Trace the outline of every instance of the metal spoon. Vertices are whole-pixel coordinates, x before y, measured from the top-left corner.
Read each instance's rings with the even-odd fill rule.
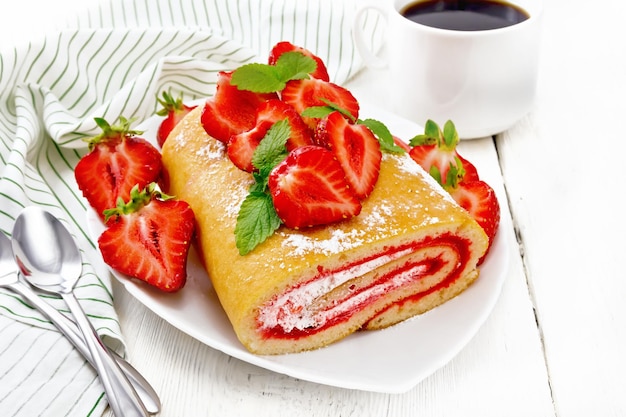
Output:
[[[17,266],[14,259],[10,240],[4,233],[0,232],[0,287],[6,288],[18,294],[36,308],[58,328],[93,366],[94,363],[87,346],[76,324],[37,295],[30,286],[19,278]],[[160,412],[161,404],[158,395],[149,383],[133,366],[114,351],[110,351],[114,358],[133,386],[150,414],[156,414]]]
[[[61,296],[76,320],[77,327],[81,330],[108,399],[109,405],[116,417],[147,416],[148,413],[134,389],[104,345],[97,335],[73,292],[74,287],[82,273],[82,262],[80,253],[71,235],[61,222],[48,212],[35,206],[24,208],[16,220],[12,235],[12,247],[15,258],[25,279],[31,284],[41,289]]]

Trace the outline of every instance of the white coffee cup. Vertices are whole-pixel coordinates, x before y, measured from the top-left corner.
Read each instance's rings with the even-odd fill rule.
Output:
[[[386,69],[384,82],[388,85],[388,97],[384,98],[393,112],[423,126],[429,118],[442,125],[448,120],[454,121],[461,138],[468,139],[488,136],[500,133],[511,127],[528,113],[535,100],[538,71],[542,8],[542,0],[508,0],[512,4],[526,11],[530,18],[511,26],[489,30],[467,31],[435,28],[409,20],[400,13],[408,6],[417,0],[374,0],[361,5],[355,16],[354,35],[357,48],[367,66]],[[371,10],[384,16],[385,25],[381,56],[376,56],[368,46],[372,41],[364,38],[363,23],[366,18],[372,19]]]

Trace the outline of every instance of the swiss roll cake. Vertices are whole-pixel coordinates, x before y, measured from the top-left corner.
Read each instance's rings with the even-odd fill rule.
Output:
[[[488,239],[483,230],[425,171],[406,154],[383,153],[377,185],[364,201],[359,215],[332,224],[296,229],[280,226],[276,232],[244,256],[238,251],[234,232],[240,207],[253,183],[252,175],[237,168],[227,157],[225,145],[207,134],[201,123],[201,108],[197,108],[176,126],[163,146],[162,155],[166,175],[164,186],[166,192],[186,201],[194,211],[197,223],[197,249],[221,304],[239,340],[250,351],[257,354],[281,354],[321,348],[339,340],[356,331],[385,328],[434,308],[459,294],[478,277],[477,263],[488,248]]]

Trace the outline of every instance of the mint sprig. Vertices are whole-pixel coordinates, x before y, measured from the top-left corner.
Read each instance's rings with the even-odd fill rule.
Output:
[[[384,123],[375,119],[368,118],[364,120],[360,119],[355,119],[353,115],[346,110],[327,100],[322,98],[321,100],[326,104],[323,106],[313,106],[306,109],[302,112],[302,116],[317,118],[323,118],[334,111],[338,111],[345,117],[352,121],[353,123],[365,125],[374,135],[378,140],[382,151],[401,154],[405,152],[405,150],[395,144],[394,138],[390,131]]]
[[[279,228],[282,223],[276,212],[268,186],[269,175],[274,167],[284,160],[288,153],[286,143],[291,133],[290,126],[287,119],[277,122],[270,128],[255,150],[253,155],[252,162],[257,171],[253,173],[254,182],[249,189],[249,193],[241,204],[235,229],[235,242],[240,254],[244,256],[272,235]]]
[[[393,136],[390,131],[385,124],[377,120],[373,119],[366,119],[364,120],[359,120],[356,122],[364,125],[368,127],[377,138],[380,144],[382,151],[393,153],[397,153],[401,154],[406,151],[395,143]]]
[[[277,60],[274,65],[255,63],[247,64],[240,67],[233,72],[231,80],[231,84],[238,87],[241,90],[246,90],[258,93],[269,93],[281,91],[285,88],[287,82],[291,80],[302,79],[308,78],[310,73],[314,72],[317,68],[317,64],[313,58],[306,56],[299,52],[284,52]]]

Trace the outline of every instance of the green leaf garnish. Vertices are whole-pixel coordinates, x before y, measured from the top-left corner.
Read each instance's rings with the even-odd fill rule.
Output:
[[[271,169],[284,159],[287,155],[286,143],[291,133],[290,125],[286,119],[277,122],[270,128],[255,150],[252,159],[252,164],[262,173],[266,167]]]
[[[314,59],[306,56],[299,52],[284,52],[278,59],[274,65],[255,63],[247,64],[240,67],[233,72],[231,80],[231,84],[238,87],[241,90],[246,90],[258,93],[268,93],[277,92],[283,90],[287,82],[291,80],[307,78],[309,73],[314,72],[317,67],[317,64]]]
[[[317,68],[317,64],[313,58],[305,56],[304,54],[297,52],[288,52],[281,54],[274,65],[276,69],[280,74],[283,80],[291,80],[308,78],[310,73],[313,73]]]
[[[274,208],[271,195],[266,192],[250,192],[242,203],[239,212],[235,229],[236,245],[239,251],[242,256],[248,253],[274,233],[281,223]]]
[[[326,104],[323,106],[313,106],[306,109],[300,114],[305,117],[322,118],[335,111],[337,111],[350,121],[356,123],[357,121],[353,115],[347,110],[341,107],[335,103],[323,97],[319,97],[319,100]]]
[[[235,229],[235,239],[240,255],[244,256],[273,234],[282,223],[274,208],[272,198],[267,186],[270,173],[273,168],[285,159],[288,153],[286,143],[291,133],[289,122],[285,119],[277,122],[270,128],[253,153],[252,162],[257,171],[253,173],[254,182],[249,189],[249,193],[240,208]]]
[[[363,120],[360,120],[356,123],[362,124],[369,128],[372,132],[377,138],[380,144],[381,150],[393,153],[405,153],[404,149],[395,144],[394,138],[389,130],[385,124],[377,120],[373,119],[367,119]]]

